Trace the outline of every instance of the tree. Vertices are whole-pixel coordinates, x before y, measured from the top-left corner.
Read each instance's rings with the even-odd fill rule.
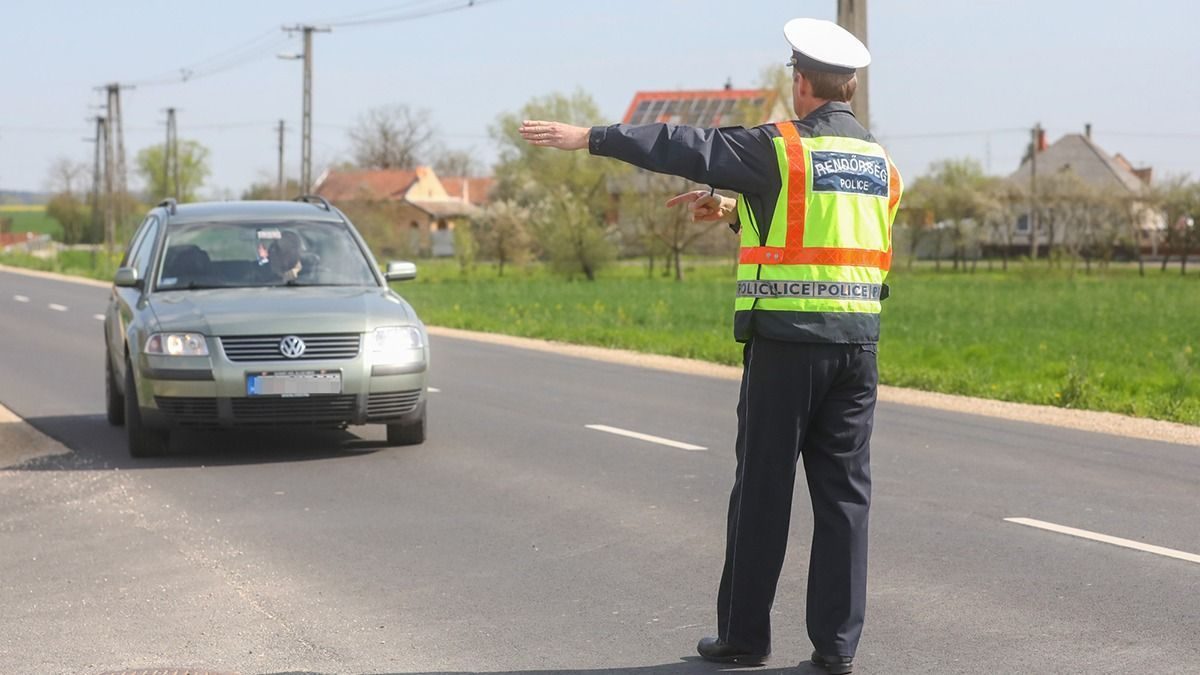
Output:
[[[553,152],[527,144],[517,132],[522,119],[548,119],[586,126],[601,123],[601,115],[593,99],[582,91],[571,95],[555,94],[531,100],[517,113],[502,114],[490,131],[500,146],[499,162],[495,171],[497,183],[494,194],[497,199],[509,200],[533,210],[539,242],[556,270],[571,275],[581,271],[587,279],[593,280],[597,269],[613,258],[615,250],[608,238],[607,220],[611,205],[607,187],[610,178],[627,173],[631,168],[621,163],[596,159],[583,152]]]
[[[460,177],[474,177],[480,175],[480,167],[479,163],[471,152],[462,150],[453,150],[442,148],[435,152],[432,164],[433,169],[439,176]]]
[[[178,193],[180,202],[195,201],[199,189],[210,174],[208,159],[210,151],[195,140],[178,141]],[[164,170],[165,144],[158,144],[143,149],[137,154],[136,163],[138,172],[146,183],[146,189],[153,201],[176,194],[173,177],[166,176]]]
[[[74,244],[92,242],[96,234],[91,227],[91,210],[85,203],[86,195],[83,191],[84,180],[90,170],[87,165],[61,156],[52,163],[48,173],[47,185],[53,194],[47,203],[46,214],[59,223],[62,229],[61,240],[66,244]]]
[[[460,267],[460,274],[465,277],[469,275],[475,264],[479,247],[478,241],[472,230],[471,223],[467,222],[460,222],[453,230],[454,256]]]
[[[510,200],[494,201],[483,209],[478,225],[480,252],[483,256],[496,261],[498,268],[498,275],[503,276],[505,264],[523,265],[533,256],[533,244],[528,228],[531,218],[530,210]]]
[[[285,186],[283,196],[279,195],[277,182],[270,180],[261,180],[251,184],[248,188],[242,191],[240,199],[245,200],[265,200],[290,199],[303,194],[298,179],[285,179]]]
[[[649,238],[662,245],[670,255],[668,268],[673,267],[676,281],[682,281],[684,277],[681,262],[682,255],[695,243],[722,224],[711,222],[692,222],[685,208],[665,209],[662,204],[670,197],[688,190],[690,186],[685,179],[640,170],[621,183],[626,189],[621,202],[621,219]]]
[[[1166,227],[1162,271],[1166,270],[1171,251],[1179,256],[1181,274],[1185,274],[1190,250],[1200,238],[1196,230],[1196,222],[1200,217],[1200,182],[1189,181],[1188,176],[1177,176],[1166,181],[1154,190],[1155,201],[1162,207]]]
[[[953,252],[954,268],[966,270],[966,251],[971,245],[986,207],[984,192],[987,180],[979,163],[971,159],[945,160],[933,164],[930,173],[917,179],[908,192],[914,206],[931,211],[935,224],[936,238],[935,266],[940,269],[940,256],[943,233],[948,231],[954,248]]]
[[[349,134],[355,161],[360,168],[375,169],[411,169],[421,163],[430,149],[435,133],[428,110],[422,109],[415,110],[404,104],[375,107],[361,115]]]
[[[583,198],[561,186],[543,200],[535,212],[535,227],[553,269],[569,277],[580,271],[588,281],[594,281],[598,271],[615,258],[615,248],[607,236],[606,229],[596,223],[595,215]]]

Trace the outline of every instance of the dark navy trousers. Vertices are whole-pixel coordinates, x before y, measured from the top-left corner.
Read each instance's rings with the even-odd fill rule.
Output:
[[[770,614],[786,550],[797,462],[802,459],[813,510],[814,526],[808,573],[806,624],[815,649],[826,656],[854,656],[864,621],[867,568],[868,515],[871,489],[869,447],[878,382],[876,346],[787,342],[755,337],[744,347],[744,368],[738,407],[737,470],[729,505],[726,556],[718,596],[718,635],[724,641],[756,653],[769,653],[771,646]]]

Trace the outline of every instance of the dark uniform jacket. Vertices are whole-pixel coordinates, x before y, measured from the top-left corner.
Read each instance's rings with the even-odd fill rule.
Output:
[[[619,125],[592,128],[589,140],[591,154],[612,157],[651,171],[684,177],[695,182],[742,194],[758,225],[762,242],[766,242],[778,195],[783,187],[772,139],[780,135],[774,123],[753,128],[727,127],[712,129],[667,124]],[[744,342],[754,335],[787,341],[866,344],[878,341],[878,315],[833,316],[829,314],[786,312],[745,311],[736,313],[734,327],[735,339]],[[841,136],[874,142],[874,137],[856,121],[847,103],[829,102],[800,120],[793,121],[802,137]]]

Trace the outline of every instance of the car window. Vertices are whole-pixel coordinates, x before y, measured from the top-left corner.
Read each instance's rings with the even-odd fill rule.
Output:
[[[163,263],[156,288],[162,290],[295,285],[378,285],[371,264],[345,224],[332,222],[287,221],[283,222],[188,223],[173,224],[168,227]]]
[[[139,225],[128,245],[121,261],[120,266],[130,266],[130,261],[134,252],[140,243],[148,228],[151,218],[147,217]]]
[[[157,237],[158,223],[157,219],[152,219],[147,226],[130,259],[128,266],[138,269],[138,279],[146,279],[148,274],[154,246]]]

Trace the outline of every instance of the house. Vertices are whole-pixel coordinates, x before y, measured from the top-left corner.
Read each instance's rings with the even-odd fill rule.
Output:
[[[780,96],[770,89],[735,89],[728,82],[723,89],[707,90],[644,91],[636,92],[623,120],[624,124],[636,124],[665,123],[704,127],[714,127],[738,125],[756,125],[770,121],[786,119],[790,116]]]
[[[369,238],[372,234],[395,241],[398,235],[405,252],[424,256],[450,256],[454,254],[453,233],[456,223],[464,222],[476,214],[487,203],[494,181],[490,178],[456,177],[439,178],[431,167],[419,166],[412,169],[327,170],[317,179],[313,191],[348,212],[357,224],[361,219],[369,225],[360,225]],[[372,224],[381,217],[388,232],[373,231]]]
[[[1090,124],[1085,126],[1085,133],[1067,134],[1047,147],[1044,132],[1038,137],[1036,154],[1037,176],[1042,178],[1070,171],[1085,184],[1102,193],[1128,200],[1131,210],[1138,212],[1139,222],[1137,226],[1140,249],[1152,255],[1156,254],[1166,229],[1162,215],[1152,210],[1140,208],[1139,197],[1148,196],[1152,175],[1151,167],[1136,168],[1120,154],[1111,156],[1093,141]],[[1020,252],[1028,251],[1031,243],[1030,219],[1027,211],[1018,217],[1013,236],[1013,247]],[[1008,179],[1027,189],[1031,185],[1033,168],[1029,156]],[[1037,233],[1039,250],[1049,243],[1049,232],[1039,224]]]

